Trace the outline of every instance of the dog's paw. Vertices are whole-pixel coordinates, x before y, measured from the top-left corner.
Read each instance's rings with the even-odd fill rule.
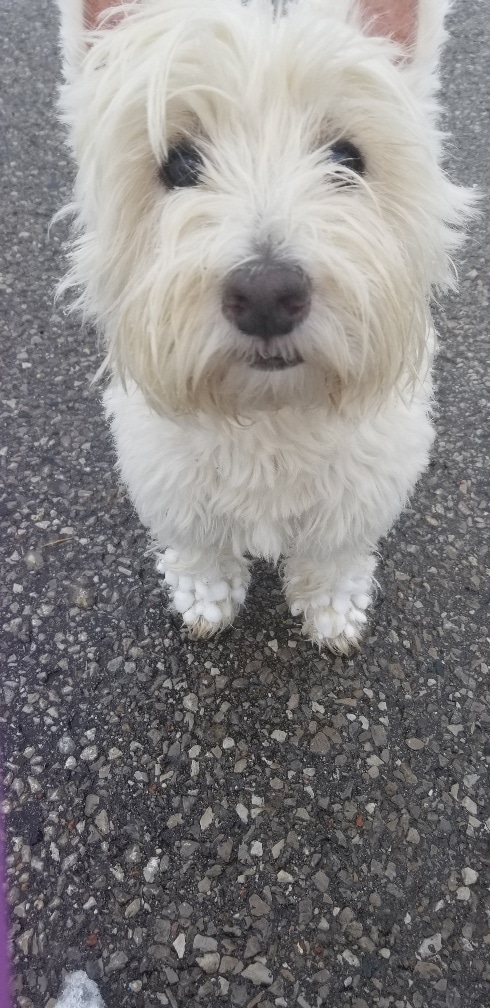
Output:
[[[168,549],[162,554],[157,554],[156,571],[163,576],[174,610],[180,613],[192,637],[200,638],[209,637],[221,631],[232,623],[239,608],[244,602],[248,585],[248,570],[240,566],[238,561],[226,562],[226,574],[216,568],[205,570],[195,574],[190,572],[175,550]]]
[[[366,610],[371,602],[370,588],[372,583],[369,577],[350,578],[337,586],[334,591],[323,590],[313,593],[309,598],[298,598],[291,602],[290,607],[293,616],[303,615],[302,632],[322,648],[326,648],[336,654],[347,655],[358,648],[367,622]]]

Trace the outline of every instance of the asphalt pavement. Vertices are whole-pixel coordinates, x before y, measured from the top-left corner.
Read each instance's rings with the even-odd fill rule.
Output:
[[[69,197],[72,169],[54,111],[59,62],[54,4],[46,0],[4,0],[0,10],[2,136],[0,326],[1,350],[1,548],[3,552],[0,714],[6,777],[5,795],[15,1008],[53,1008],[66,972],[83,969],[97,984],[108,1008],[248,1006],[266,1008],[482,1008],[490,1003],[488,896],[489,786],[488,431],[489,220],[485,205],[460,262],[460,290],[436,309],[442,344],[436,367],[439,407],[434,458],[404,516],[381,548],[380,589],[365,645],[352,661],[319,654],[288,615],[276,573],[258,564],[247,608],[230,631],[212,643],[189,642],[166,606],[141,529],[118,479],[97,389],[89,384],[99,362],[95,337],[54,303],[54,287],[63,270],[64,225],[48,228],[53,214]],[[488,4],[483,0],[461,0],[452,15],[444,81],[451,175],[463,184],[488,189],[490,133]]]

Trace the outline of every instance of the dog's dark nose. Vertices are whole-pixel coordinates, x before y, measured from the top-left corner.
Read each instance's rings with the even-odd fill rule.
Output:
[[[238,267],[227,276],[223,293],[222,309],[226,318],[235,324],[241,332],[267,340],[274,337],[289,334],[309,313],[311,297],[311,284],[307,275],[299,265],[286,262],[275,262],[265,263],[257,261]]]

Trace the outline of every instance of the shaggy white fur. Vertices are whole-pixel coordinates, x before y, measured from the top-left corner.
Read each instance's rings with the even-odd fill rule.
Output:
[[[449,182],[440,166],[440,140],[435,124],[436,69],[444,5],[436,0],[299,0],[278,5],[266,0],[137,0],[125,6],[115,2],[100,22],[94,18],[98,0],[61,0],[65,80],[60,102],[79,168],[72,210],[77,218],[66,285],[79,288],[78,305],[102,330],[112,382],[105,396],[122,474],[141,519],[149,529],[171,599],[193,633],[207,636],[231,622],[249,584],[249,557],[282,558],[287,600],[311,639],[343,653],[359,642],[370,600],[376,543],[396,519],[428,458],[432,437],[430,418],[432,338],[429,305],[431,293],[452,283],[451,254],[456,247],[469,196]],[[302,294],[287,291],[283,264],[303,278]],[[264,297],[272,313],[254,329]],[[280,329],[278,304],[288,312],[288,325]],[[245,299],[233,279],[246,276]],[[283,286],[271,302],[276,273]],[[253,321],[242,325],[243,304]]]

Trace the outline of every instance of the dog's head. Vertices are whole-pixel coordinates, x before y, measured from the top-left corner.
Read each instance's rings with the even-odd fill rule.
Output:
[[[78,228],[68,283],[82,286],[81,305],[104,328],[110,365],[137,383],[158,411],[217,410],[234,413],[285,405],[373,401],[417,376],[425,353],[430,291],[451,281],[450,255],[464,210],[464,195],[448,182],[439,165],[439,140],[434,124],[434,71],[442,30],[439,0],[303,0],[278,5],[267,0],[134,0],[129,4],[113,3],[101,20],[96,16],[109,0],[62,0],[66,83],[61,101],[79,168],[75,193]]]

